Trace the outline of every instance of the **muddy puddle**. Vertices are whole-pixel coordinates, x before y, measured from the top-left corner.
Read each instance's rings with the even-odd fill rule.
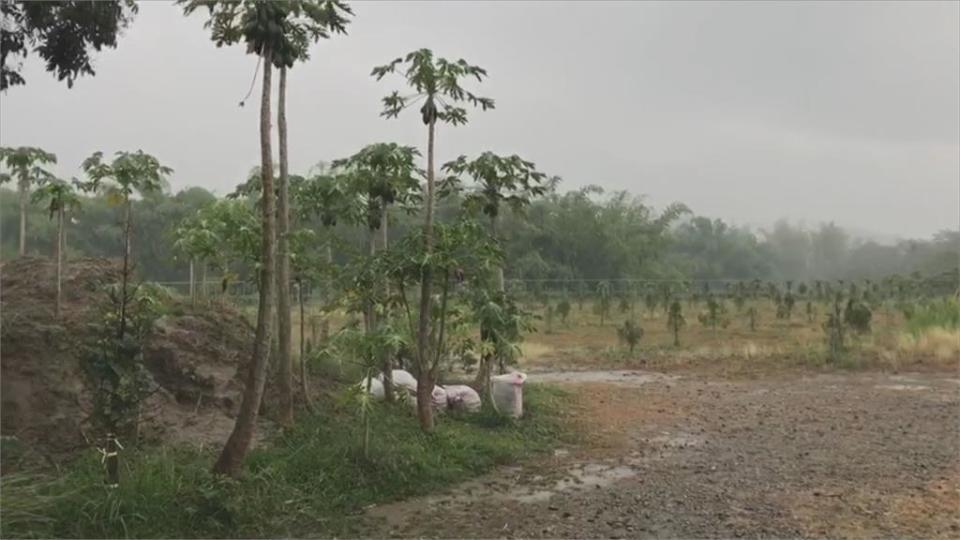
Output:
[[[679,377],[655,372],[636,370],[599,370],[595,371],[571,371],[549,372],[536,372],[528,373],[528,381],[534,383],[609,383],[627,385],[640,385],[654,383],[665,383],[679,379]]]
[[[638,458],[625,464],[609,463],[578,463],[568,467],[559,474],[551,474],[549,478],[538,475],[527,476],[521,467],[504,467],[485,479],[465,482],[444,495],[422,497],[396,503],[370,508],[367,515],[383,519],[390,527],[399,526],[422,511],[431,507],[491,502],[530,504],[550,501],[552,497],[566,492],[605,488],[618,481],[635,477],[639,472],[637,467],[642,461]]]
[[[634,451],[617,460],[591,461],[565,461],[569,454],[563,449],[553,453],[559,467],[547,476],[533,473],[520,466],[503,467],[481,479],[467,481],[447,492],[433,496],[421,497],[368,509],[368,515],[382,520],[391,528],[400,527],[419,514],[432,508],[455,507],[467,507],[479,503],[531,504],[547,503],[554,497],[572,493],[599,490],[636,477],[653,461],[662,460],[684,449],[702,445],[704,438],[683,432],[663,432],[639,439],[649,451]]]

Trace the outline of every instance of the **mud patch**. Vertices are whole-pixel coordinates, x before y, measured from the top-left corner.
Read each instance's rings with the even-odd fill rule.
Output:
[[[636,386],[654,383],[667,383],[679,379],[679,376],[662,374],[655,372],[635,370],[601,370],[598,371],[533,372],[528,374],[530,382],[559,383],[608,383],[631,386]]]

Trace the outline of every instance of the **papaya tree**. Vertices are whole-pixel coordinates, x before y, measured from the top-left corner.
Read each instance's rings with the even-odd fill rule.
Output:
[[[473,187],[467,193],[463,200],[464,208],[472,212],[482,214],[488,221],[490,234],[496,243],[500,241],[497,228],[498,218],[504,205],[516,211],[520,211],[529,204],[532,198],[543,194],[547,188],[543,185],[546,175],[536,170],[535,164],[516,155],[503,157],[488,151],[471,160],[462,155],[456,159],[443,165],[442,170],[450,175],[444,182],[462,183],[462,176],[469,176],[473,181]],[[487,392],[491,370],[492,358],[481,356],[480,363],[475,384]],[[504,271],[502,266],[495,270],[495,288],[505,294]],[[481,334],[488,336],[493,335],[481,328]]]
[[[456,307],[470,300],[461,297],[470,292],[487,292],[486,288],[457,286],[464,280],[484,279],[502,259],[502,252],[480,225],[470,220],[461,220],[452,224],[438,225],[433,232],[436,236],[427,257],[426,245],[418,233],[405,236],[393,249],[382,252],[387,265],[381,274],[390,278],[392,299],[398,306],[401,318],[408,324],[410,335],[419,337],[418,318],[406,292],[422,284],[422,276],[428,266],[433,288],[438,292],[438,301],[430,306],[434,312],[429,320],[430,325],[424,333],[426,356],[421,357],[414,351],[414,362],[418,381],[417,392],[418,413],[422,429],[429,431],[433,429],[432,399],[431,393],[439,376],[439,370],[452,351],[449,346],[451,312],[463,312]],[[502,340],[490,340],[497,346],[509,346],[514,341],[512,335],[504,335]],[[504,302],[494,302],[500,306]]]
[[[346,190],[359,202],[361,219],[368,230],[368,250],[370,258],[376,254],[377,237],[381,237],[381,249],[388,249],[388,219],[390,206],[397,205],[408,207],[419,199],[420,189],[419,172],[414,161],[420,154],[414,147],[402,146],[395,143],[376,143],[367,146],[352,156],[332,162],[334,169],[343,171]],[[392,362],[388,349],[384,348],[381,368],[386,401],[393,401]],[[372,302],[364,308],[364,318],[367,331],[373,334],[378,330],[378,315]],[[388,311],[378,314],[385,319],[389,317]],[[384,295],[389,295],[389,291],[384,291]]]
[[[293,424],[293,396],[291,342],[292,337],[290,296],[290,223],[288,157],[286,105],[287,70],[299,61],[305,61],[309,58],[308,49],[310,43],[329,38],[332,33],[344,34],[352,11],[346,3],[338,0],[288,0],[278,3],[284,12],[282,32],[284,38],[273,55],[274,64],[279,71],[279,81],[277,114],[278,118],[279,174],[277,178],[277,262],[278,356],[278,374],[280,398],[278,420],[285,427]]]
[[[57,220],[56,238],[54,242],[54,255],[56,262],[56,286],[55,315],[59,319],[61,312],[63,262],[65,246],[65,226],[67,213],[80,208],[80,200],[75,185],[59,179],[55,179],[47,182],[34,192],[32,199],[36,202],[45,204],[49,213],[49,218]]]
[[[679,300],[674,300],[669,304],[667,320],[667,326],[669,330],[671,330],[674,336],[674,347],[680,347],[679,333],[680,329],[687,323],[682,312],[682,306]]]
[[[434,241],[435,166],[434,159],[436,128],[438,122],[456,126],[468,123],[466,104],[486,110],[495,107],[492,99],[476,95],[462,86],[462,79],[473,77],[480,83],[486,75],[485,69],[462,60],[453,61],[436,57],[430,49],[419,49],[372,70],[371,74],[379,81],[389,74],[400,71],[407,84],[413,91],[412,95],[401,95],[398,90],[383,98],[382,116],[395,119],[405,108],[422,101],[419,113],[423,124],[427,126],[427,149],[426,190],[423,203],[424,219],[422,239],[424,261],[430,260]],[[415,360],[419,373],[417,408],[421,429],[430,432],[433,428],[433,417],[430,403],[432,384],[429,366],[433,355],[429,349],[431,344],[429,333],[431,325],[434,277],[432,264],[424,264],[420,273],[420,295],[417,318]]]
[[[21,257],[26,254],[27,214],[30,190],[33,185],[41,185],[45,182],[53,179],[53,175],[43,167],[47,165],[54,164],[58,161],[55,155],[35,147],[0,147],[0,164],[4,165],[8,172],[0,174],[0,184],[16,179],[19,201],[19,236],[18,253]]]
[[[238,2],[223,0],[179,0],[187,16],[202,7],[207,8],[210,18],[204,26],[210,29],[212,39],[218,47],[243,42],[248,53],[258,55],[262,71],[261,105],[260,109],[261,197],[261,247],[259,299],[252,365],[252,369],[248,370],[242,402],[234,427],[214,467],[214,472],[231,476],[238,476],[252,441],[266,381],[274,314],[276,269],[276,221],[271,132],[271,97],[274,54],[285,47],[285,21],[288,13],[286,3],[249,0]]]
[[[114,160],[106,162],[102,152],[95,152],[81,164],[89,179],[83,186],[88,191],[106,193],[107,199],[120,205],[122,213],[123,261],[122,298],[127,299],[133,237],[132,197],[163,191],[167,185],[166,177],[174,171],[170,168],[161,164],[156,157],[139,150],[135,152],[116,152]],[[119,335],[124,335],[126,320],[126,300],[120,303]]]

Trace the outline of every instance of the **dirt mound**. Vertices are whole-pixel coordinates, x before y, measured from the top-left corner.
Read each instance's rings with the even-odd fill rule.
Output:
[[[98,310],[106,296],[103,287],[120,279],[119,262],[100,258],[71,259],[64,268],[62,317],[54,317],[55,266],[49,259],[25,257],[0,265],[0,385],[2,434],[43,453],[58,455],[89,446],[85,438],[92,394],[83,379],[78,353],[89,334],[89,325],[99,318]],[[158,389],[144,404],[142,436],[169,441],[221,444],[228,435],[241,399],[243,367],[252,350],[253,328],[235,308],[218,302],[195,307],[172,296],[145,349],[145,364]]]

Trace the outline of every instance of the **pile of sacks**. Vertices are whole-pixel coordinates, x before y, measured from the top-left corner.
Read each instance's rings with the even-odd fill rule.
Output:
[[[478,393],[470,387],[465,385],[449,385],[445,387],[440,385],[435,385],[431,393],[432,403],[435,409],[442,411],[449,409],[476,412],[480,410],[482,402]],[[418,382],[412,374],[404,370],[393,370],[392,375],[395,392],[398,400],[403,400],[415,407]],[[382,373],[374,379],[369,381],[365,379],[360,382],[361,388],[365,390],[369,384],[371,393],[375,398],[383,399],[385,395]]]
[[[507,416],[518,418],[523,414],[522,388],[527,376],[519,371],[491,377],[491,400],[496,411]],[[482,402],[478,393],[471,387],[464,385],[451,385],[445,386],[435,385],[431,393],[433,406],[437,411],[453,410],[457,411],[478,412],[481,408]],[[406,370],[392,370],[394,389],[398,400],[403,400],[412,405],[416,406],[417,379]],[[361,388],[365,390],[369,384],[371,394],[378,399],[383,399],[385,395],[382,373],[374,379],[361,381]]]

